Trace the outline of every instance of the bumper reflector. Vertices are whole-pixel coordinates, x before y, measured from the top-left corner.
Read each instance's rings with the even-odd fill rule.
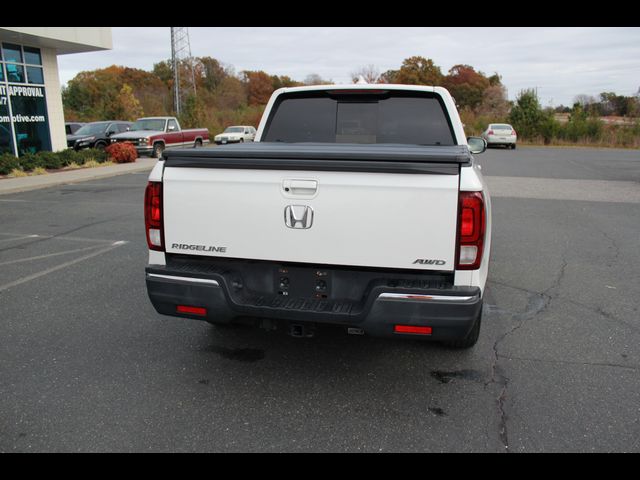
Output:
[[[206,316],[207,313],[206,308],[200,307],[188,306],[182,305],[178,305],[176,309],[178,313],[190,314],[202,316]]]
[[[424,326],[399,325],[398,325],[394,325],[394,333],[413,334],[428,335],[432,335],[432,327]]]

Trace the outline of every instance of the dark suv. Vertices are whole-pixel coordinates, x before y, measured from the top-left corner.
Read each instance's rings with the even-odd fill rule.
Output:
[[[109,137],[114,134],[128,131],[133,123],[124,121],[103,121],[99,122],[94,122],[86,124],[76,131],[74,135],[67,135],[67,141],[68,147],[77,150],[88,148],[92,148],[103,149],[110,144]]]

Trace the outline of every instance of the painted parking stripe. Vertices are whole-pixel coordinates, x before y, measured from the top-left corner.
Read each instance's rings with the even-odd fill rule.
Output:
[[[2,292],[35,279],[39,278],[54,272],[84,261],[113,250],[125,244],[116,242],[111,244],[107,247],[83,256],[41,271],[21,278],[6,284],[0,286],[0,292]]]
[[[17,259],[3,262],[0,262],[0,266],[4,266],[18,263],[22,263],[32,261],[64,255],[74,253],[78,253],[91,250],[94,250],[101,247],[103,245],[93,245],[76,249],[68,250],[46,254],[30,257]],[[126,243],[128,242],[121,243],[115,242],[113,245]]]

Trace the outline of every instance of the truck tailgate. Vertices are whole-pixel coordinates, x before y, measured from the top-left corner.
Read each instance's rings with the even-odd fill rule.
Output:
[[[455,162],[433,164],[429,162],[407,162],[417,168],[401,167],[387,174],[388,163],[343,155],[321,168],[286,169],[287,155],[277,155],[277,162],[265,161],[261,169],[259,160],[249,155],[236,160],[237,166],[223,158],[219,150],[213,157],[223,160],[221,164],[210,158],[198,165],[193,156],[168,158],[163,175],[164,233],[167,253],[219,256],[234,258],[333,265],[447,271],[454,270],[458,203],[459,165]],[[292,165],[314,165],[312,158],[304,158]],[[399,157],[389,168],[406,164]]]

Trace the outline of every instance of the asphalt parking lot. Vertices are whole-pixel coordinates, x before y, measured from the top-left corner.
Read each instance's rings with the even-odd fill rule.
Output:
[[[525,147],[512,150],[492,149],[478,157],[492,192],[494,226],[491,265],[480,341],[469,351],[450,350],[437,345],[351,336],[330,329],[311,339],[295,339],[282,333],[250,329],[219,329],[202,322],[157,316],[147,298],[144,281],[146,259],[142,202],[147,173],[137,173],[0,197],[0,451],[377,451],[468,452],[640,451],[640,255],[640,155],[639,151]]]

